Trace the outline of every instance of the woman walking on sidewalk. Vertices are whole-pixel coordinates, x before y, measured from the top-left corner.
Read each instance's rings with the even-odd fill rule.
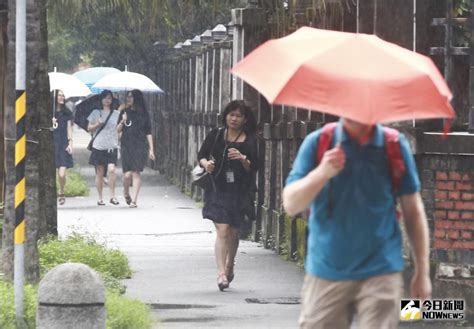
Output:
[[[223,129],[214,129],[207,135],[198,155],[199,163],[208,172],[213,174],[216,188],[204,191],[204,199],[203,218],[212,220],[216,228],[215,256],[218,269],[217,285],[221,291],[227,288],[234,277],[234,262],[239,243],[239,228],[247,210],[249,190],[253,185],[252,180],[257,169],[257,146],[255,134],[256,128],[256,121],[252,111],[243,101],[234,100],[227,105],[223,113]]]
[[[55,98],[55,113],[52,120],[54,131],[55,159],[59,182],[59,186],[60,190],[58,196],[58,201],[59,205],[63,205],[65,202],[64,190],[66,181],[66,169],[73,167],[72,149],[73,145],[72,136],[72,128],[73,114],[65,105],[65,96],[62,90],[54,90]]]
[[[119,202],[115,196],[115,183],[116,179],[115,172],[115,167],[117,162],[118,150],[118,137],[117,126],[119,119],[119,112],[111,108],[113,97],[111,90],[104,90],[101,94],[101,104],[102,108],[92,111],[88,118],[88,130],[93,133],[93,140],[91,156],[90,155],[89,164],[94,165],[96,169],[96,174],[95,181],[99,196],[98,205],[101,206],[105,205],[103,198],[104,172],[106,167],[108,174],[108,183],[110,194],[110,203],[117,206]]]
[[[121,114],[121,119],[118,126],[118,132],[121,133],[121,151],[123,175],[124,195],[126,201],[130,208],[136,208],[138,196],[141,185],[141,174],[148,159],[155,160],[149,115],[146,109],[144,98],[142,92],[138,90],[133,90],[127,93],[126,106],[125,110]],[[134,190],[132,196],[130,196],[130,186],[133,184]]]

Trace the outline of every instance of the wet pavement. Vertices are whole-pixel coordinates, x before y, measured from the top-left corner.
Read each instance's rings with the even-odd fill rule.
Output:
[[[300,267],[282,259],[272,251],[264,249],[257,243],[242,241],[237,255],[234,280],[228,290],[220,292],[216,286],[217,271],[214,259],[214,228],[211,222],[202,219],[199,205],[181,192],[157,172],[149,169],[145,170],[137,209],[128,208],[123,198],[120,168],[118,174],[116,194],[120,202],[118,206],[110,204],[100,207],[96,205],[97,193],[93,183],[94,169],[87,165],[88,152],[85,148],[90,136],[79,130],[75,130],[74,140],[76,149],[74,157],[80,171],[87,179],[92,193],[87,197],[68,198],[65,205],[59,208],[58,214],[60,235],[66,235],[72,231],[85,232],[127,253],[134,273],[132,278],[124,281],[127,287],[127,296],[139,299],[151,306],[156,328],[297,328],[297,321],[300,308],[299,297],[304,273]],[[109,200],[108,189],[104,190],[104,199]]]

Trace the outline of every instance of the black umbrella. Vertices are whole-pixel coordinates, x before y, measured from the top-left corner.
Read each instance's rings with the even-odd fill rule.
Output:
[[[100,99],[101,94],[97,94],[89,96],[82,101],[76,105],[76,109],[74,118],[74,122],[81,128],[87,131],[88,121],[87,119],[92,111],[95,109],[101,109],[101,97]],[[117,98],[113,98],[112,105],[113,110],[117,109],[119,105],[119,102]]]

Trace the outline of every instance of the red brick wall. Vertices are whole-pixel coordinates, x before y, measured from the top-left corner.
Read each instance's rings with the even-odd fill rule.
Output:
[[[434,217],[433,248],[437,249],[474,249],[473,230],[474,232],[474,175],[471,173],[455,171],[443,171],[435,170]]]
[[[432,259],[442,262],[474,264],[474,238],[474,157],[466,155],[425,155],[417,155],[419,171],[422,185],[422,194],[430,226],[431,254]]]

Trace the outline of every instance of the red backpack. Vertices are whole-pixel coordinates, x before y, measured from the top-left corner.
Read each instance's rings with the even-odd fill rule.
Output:
[[[399,136],[399,132],[395,129],[387,127],[383,127],[384,131],[385,149],[388,161],[391,179],[392,189],[394,197],[400,186],[401,180],[406,171],[405,163],[402,156]],[[336,121],[325,125],[322,129],[318,142],[316,162],[316,166],[320,163],[325,152],[330,149],[333,136],[338,123]],[[330,199],[330,206],[332,209],[332,203]]]

